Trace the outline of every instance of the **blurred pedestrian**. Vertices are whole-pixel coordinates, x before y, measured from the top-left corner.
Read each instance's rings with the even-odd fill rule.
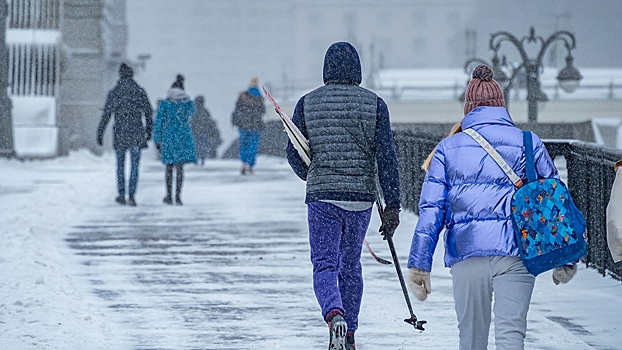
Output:
[[[527,271],[519,255],[512,219],[511,199],[516,189],[515,185],[485,149],[463,130],[470,128],[481,134],[526,184],[527,182],[523,136],[522,131],[516,127],[506,108],[502,90],[494,79],[492,69],[484,64],[475,68],[465,94],[464,117],[453,129],[449,136],[440,142],[422,166],[426,171],[419,204],[419,217],[412,240],[408,262],[410,289],[421,302],[431,293],[430,274],[434,253],[440,234],[444,231],[445,253],[444,264],[450,268],[459,333],[459,349],[487,349],[491,319],[494,312],[496,349],[523,349],[527,328],[527,315],[535,281],[535,277]],[[539,178],[559,178],[558,172],[543,143],[533,132],[535,167]],[[556,268],[552,278],[556,284],[568,282],[576,270],[576,265]]]
[[[259,90],[257,77],[252,77],[250,85],[247,90],[240,93],[232,115],[232,124],[239,128],[239,154],[242,165],[241,174],[253,174],[260,140],[261,132],[264,127],[263,116],[266,112],[264,103],[264,99]]]
[[[206,158],[215,159],[218,146],[222,143],[216,122],[204,105],[205,99],[201,94],[195,98],[195,103],[196,111],[191,120],[191,125],[195,146],[197,158],[200,162],[200,165],[203,166]]]
[[[110,118],[114,116],[113,135],[113,145],[116,155],[116,172],[118,197],[114,200],[119,204],[126,205],[125,166],[126,152],[130,153],[131,163],[127,205],[136,206],[135,198],[138,181],[141,150],[147,147],[147,142],[151,137],[153,122],[152,116],[153,111],[145,90],[134,81],[132,68],[123,62],[119,68],[119,79],[116,86],[108,94],[97,132],[97,143],[102,147],[104,133]]]
[[[306,182],[310,252],[313,269],[313,287],[324,319],[329,325],[329,349],[355,350],[354,336],[358,326],[358,318],[363,292],[363,279],[360,258],[363,244],[370,221],[373,204],[377,197],[378,183],[386,201],[386,208],[381,216],[382,224],[380,231],[385,237],[392,236],[399,223],[400,201],[400,189],[397,157],[391,129],[388,108],[384,100],[372,92],[359,86],[362,78],[361,65],[357,50],[348,42],[339,42],[330,46],[325,55],[323,69],[324,85],[303,96],[296,105],[293,116],[293,122],[308,139],[312,157],[310,165],[306,165],[289,141],[286,152],[289,163],[296,174]]]
[[[173,204],[172,196],[173,170],[176,170],[175,203],[182,206],[181,195],[184,177],[184,171],[183,167],[185,163],[196,163],[196,157],[195,149],[190,122],[191,117],[196,111],[195,104],[184,91],[184,77],[181,75],[177,75],[176,79],[167,93],[166,99],[162,101],[156,115],[154,126],[154,141],[161,151],[161,160],[166,166],[165,174],[166,188],[166,195],[162,202],[169,205]]]

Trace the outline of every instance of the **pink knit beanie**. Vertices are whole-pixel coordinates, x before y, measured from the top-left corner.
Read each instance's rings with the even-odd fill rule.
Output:
[[[481,64],[475,68],[472,73],[472,78],[467,87],[465,94],[464,115],[468,114],[473,109],[480,106],[494,106],[498,107],[505,106],[504,96],[503,92],[497,82],[493,79],[494,75],[492,70],[489,66]]]

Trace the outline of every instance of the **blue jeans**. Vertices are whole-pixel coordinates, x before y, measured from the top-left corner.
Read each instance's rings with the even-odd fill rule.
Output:
[[[256,130],[250,130],[239,128],[239,151],[240,159],[243,163],[248,164],[251,168],[255,165],[258,149],[260,138],[260,132]]]
[[[139,166],[141,151],[138,146],[134,146],[127,149],[121,150],[115,150],[116,154],[117,164],[117,187],[119,196],[125,196],[125,164],[126,152],[129,151],[130,153],[131,166],[129,184],[129,196],[135,196],[138,180]]]
[[[324,318],[331,312],[335,310],[341,311],[347,324],[347,332],[352,334],[358,329],[358,318],[363,292],[363,282],[362,269],[360,261],[363,243],[370,221],[372,208],[362,211],[348,211],[329,203],[319,202],[308,202],[308,218],[311,259],[313,267],[313,283],[315,294]]]

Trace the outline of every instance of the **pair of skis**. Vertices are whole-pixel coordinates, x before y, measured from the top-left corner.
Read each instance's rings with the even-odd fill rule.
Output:
[[[308,165],[311,163],[311,154],[308,140],[305,137],[264,87],[262,87],[264,93],[272,103],[284,126],[286,132],[292,144],[297,151],[303,161]],[[412,325],[416,330],[424,331],[423,325],[428,322],[418,320],[413,311],[406,286],[392,238],[390,235],[384,236],[388,243],[396,270],[401,286],[411,317],[403,321]],[[364,243],[373,258],[379,263],[387,265],[392,263],[376,255],[365,238]],[[381,216],[384,209],[380,196],[378,195],[376,205]]]

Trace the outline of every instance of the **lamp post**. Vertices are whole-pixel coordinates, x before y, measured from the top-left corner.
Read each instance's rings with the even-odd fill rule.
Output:
[[[492,68],[495,75],[495,79],[502,87],[506,96],[520,72],[524,72],[526,79],[527,96],[528,108],[528,121],[537,123],[538,107],[538,102],[549,100],[542,91],[539,79],[540,71],[544,68],[542,62],[545,53],[552,43],[562,41],[568,53],[566,60],[566,66],[559,72],[557,79],[561,88],[571,94],[578,86],[582,77],[580,73],[573,65],[572,51],[575,47],[575,38],[573,34],[567,31],[557,31],[546,39],[535,35],[535,30],[531,26],[529,35],[519,39],[507,32],[501,31],[492,34],[489,43],[490,48],[494,53],[492,61]],[[519,52],[522,62],[519,66],[515,67],[508,65],[504,56],[499,60],[499,50],[503,42],[510,42]],[[525,49],[525,43],[540,44],[540,49],[535,58],[529,57]],[[511,70],[509,76],[502,70],[503,66]]]
[[[0,3],[0,86],[0,157],[15,157],[13,133],[13,126],[11,112],[11,101],[8,95],[8,67],[9,61],[8,50],[6,44],[6,24],[8,13],[8,6],[6,1],[2,0]]]

